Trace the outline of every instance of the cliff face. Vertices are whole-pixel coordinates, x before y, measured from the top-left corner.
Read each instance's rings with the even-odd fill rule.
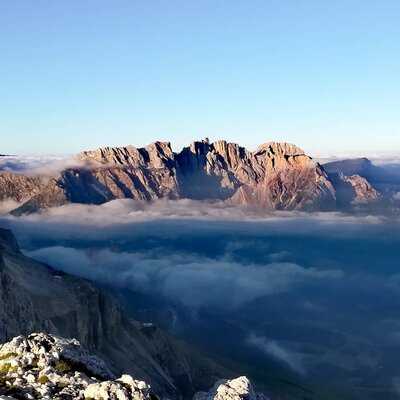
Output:
[[[41,178],[37,177],[30,177],[5,171],[0,171],[0,201],[5,200],[13,200],[17,202],[24,202],[41,192],[45,186],[44,182]]]
[[[0,343],[15,336],[36,331],[42,331],[70,338],[76,338],[90,350],[110,361],[112,372],[119,374],[124,371],[148,382],[160,393],[175,398],[182,394],[186,395],[209,385],[223,374],[223,370],[207,359],[199,355],[184,345],[178,343],[154,326],[150,326],[125,318],[117,303],[84,280],[59,273],[46,266],[24,256],[19,250],[14,237],[9,231],[0,229]]]
[[[219,141],[212,144],[205,142],[197,142],[182,151],[177,157],[179,169],[181,176],[183,197],[199,199],[206,199],[213,198],[227,200],[232,204],[259,206],[264,208],[281,209],[299,209],[319,207],[323,204],[332,208],[335,198],[335,191],[322,168],[309,157],[298,147],[290,144],[270,142],[262,145],[254,152],[249,152],[236,144]]]
[[[308,156],[298,147],[290,144],[270,142],[262,145],[254,152],[250,152],[236,144],[223,141],[212,143],[205,141],[195,142],[178,153],[173,152],[169,143],[157,142],[141,149],[131,146],[120,148],[106,148],[81,153],[78,158],[86,167],[68,169],[50,181],[38,194],[34,194],[16,213],[32,212],[43,208],[65,204],[70,202],[94,204],[100,204],[117,198],[131,198],[137,200],[148,201],[165,197],[173,199],[184,198],[204,200],[222,200],[235,204],[255,206],[276,209],[332,209],[335,205],[335,189],[322,167]]]
[[[258,172],[258,179],[254,182],[244,183],[233,196],[232,201],[239,204],[259,206],[268,208],[289,210],[298,209],[333,209],[335,204],[335,190],[322,167],[316,163],[299,148],[293,145],[276,143],[268,143],[259,147],[257,151],[252,154],[254,170]]]

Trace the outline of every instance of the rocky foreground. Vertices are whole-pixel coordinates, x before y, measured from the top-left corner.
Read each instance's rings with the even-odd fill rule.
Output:
[[[154,393],[149,384],[125,374],[118,378],[114,376],[104,361],[97,357],[92,355],[74,339],[66,339],[42,333],[34,333],[27,336],[19,336],[0,346],[0,399],[9,399],[84,400],[153,400],[162,398]],[[208,392],[199,392],[194,395],[194,400],[268,400],[264,395],[257,394],[246,376],[231,380],[221,380]]]

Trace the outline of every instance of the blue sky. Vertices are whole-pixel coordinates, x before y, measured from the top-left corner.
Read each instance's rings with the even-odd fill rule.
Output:
[[[105,145],[144,145],[155,140],[170,140],[176,149],[197,138],[223,138],[243,144],[251,149],[268,140],[282,140],[294,142],[313,154],[392,152],[400,149],[400,2],[396,0],[353,0],[201,1],[67,0],[2,0],[0,6],[0,153],[69,153]]]

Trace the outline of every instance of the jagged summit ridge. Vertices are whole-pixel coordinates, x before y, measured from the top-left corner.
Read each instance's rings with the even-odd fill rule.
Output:
[[[268,151],[272,153],[273,154],[280,154],[284,156],[290,156],[305,155],[305,152],[299,147],[293,144],[285,142],[278,142],[270,141],[272,142],[267,142],[261,145],[257,148],[256,153],[264,151]]]
[[[135,166],[152,164],[161,166],[160,161],[162,160],[166,161],[173,158],[174,156],[170,142],[161,142],[157,141],[143,148],[137,148],[131,145],[120,147],[106,147],[95,150],[82,152],[76,157],[80,160],[85,161],[94,161],[103,164],[126,166]]]
[[[278,142],[270,141],[259,146],[256,151],[251,152],[235,143],[229,142],[225,140],[217,140],[211,144],[207,138],[205,140],[195,141],[178,153],[173,152],[170,142],[165,142],[157,141],[145,147],[139,148],[132,145],[117,147],[105,147],[94,150],[83,151],[76,157],[80,160],[87,161],[95,161],[103,164],[130,165],[146,164],[151,163],[158,159],[170,160],[174,160],[177,155],[189,151],[194,154],[204,154],[210,152],[214,152],[228,159],[230,155],[234,154],[239,158],[244,158],[253,155],[260,154],[266,151],[271,155],[292,156],[305,155],[304,151],[296,145],[284,142]]]
[[[116,199],[128,198],[139,201],[153,201],[161,198],[224,201],[234,205],[286,210],[333,210],[340,205],[349,206],[353,204],[346,195],[344,201],[338,201],[337,189],[347,185],[352,193],[351,197],[369,199],[373,197],[372,188],[356,179],[348,179],[345,183],[342,178],[328,175],[323,166],[316,162],[299,147],[293,144],[282,142],[267,142],[261,145],[254,151],[249,151],[238,144],[222,140],[211,142],[206,139],[193,142],[179,152],[174,152],[169,142],[156,142],[140,149],[133,146],[117,147],[106,147],[81,153],[76,157],[82,163],[81,167],[68,168],[45,183],[40,182],[30,190],[18,190],[21,185],[18,179],[0,188],[0,199],[2,190],[5,198],[13,193],[18,193],[18,199],[29,199],[13,213],[19,215],[25,213],[35,212],[44,208],[58,206],[70,203],[100,204]],[[0,174],[0,179],[8,179]]]

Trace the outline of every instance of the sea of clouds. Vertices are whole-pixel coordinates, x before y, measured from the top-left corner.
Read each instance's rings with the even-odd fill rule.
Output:
[[[17,218],[7,214],[17,203],[8,201],[0,203],[0,226],[13,229],[25,254],[66,272],[86,278],[103,285],[161,298],[191,310],[213,309],[228,314],[240,312],[258,302],[297,294],[301,300],[298,305],[307,316],[324,319],[328,314],[333,321],[340,313],[349,313],[346,304],[354,302],[363,317],[365,340],[382,340],[383,335],[390,344],[398,343],[400,329],[392,314],[392,308],[400,298],[399,259],[396,253],[400,245],[399,218],[374,215],[354,215],[335,212],[306,213],[300,212],[271,212],[231,206],[221,202],[203,202],[188,200],[161,200],[150,203],[126,199],[112,201],[102,205],[72,204]],[[250,326],[242,345],[257,349],[260,353],[278,360],[300,374],[306,374],[309,367],[303,355],[293,345]],[[77,166],[76,161],[64,158],[23,160],[6,157],[0,163],[1,169],[38,175],[53,175],[68,167]],[[310,291],[322,292],[324,296],[310,298]],[[370,301],[379,295],[380,303]],[[282,313],[286,310],[282,302]],[[346,328],[338,325],[337,330]]]
[[[0,220],[0,225],[9,227],[14,231],[22,246],[29,255],[64,271],[100,282],[147,293],[155,291],[166,297],[192,307],[208,305],[233,308],[252,301],[257,298],[291,290],[306,283],[338,280],[343,279],[346,273],[344,266],[332,261],[329,251],[319,264],[315,259],[307,262],[307,251],[311,256],[316,250],[307,246],[308,241],[312,246],[319,237],[334,242],[343,241],[366,240],[388,234],[389,230],[396,231],[397,223],[378,216],[356,216],[337,213],[263,212],[223,204],[184,200],[174,201],[162,200],[151,203],[142,203],[129,200],[116,200],[99,206],[72,204],[21,217],[3,216]],[[298,255],[300,249],[279,244],[279,237],[284,242],[288,236],[296,243],[304,242],[303,253]],[[227,302],[226,292],[232,293]]]

